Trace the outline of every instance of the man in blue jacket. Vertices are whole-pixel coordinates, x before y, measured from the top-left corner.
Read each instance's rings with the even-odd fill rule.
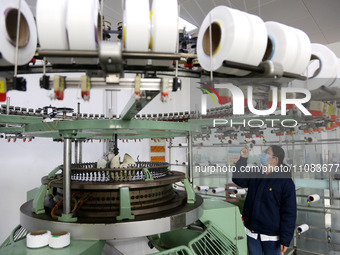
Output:
[[[283,162],[285,154],[283,149],[279,146],[273,145],[266,149],[261,156],[261,167],[257,173],[247,171],[247,161],[249,153],[249,149],[246,145],[241,151],[241,156],[236,165],[236,171],[233,175],[233,182],[238,185],[244,188],[248,188],[248,192],[246,198],[242,216],[243,216],[247,237],[248,255],[277,255],[286,251],[293,237],[297,211],[295,186],[291,178],[290,172],[286,172],[288,168]]]

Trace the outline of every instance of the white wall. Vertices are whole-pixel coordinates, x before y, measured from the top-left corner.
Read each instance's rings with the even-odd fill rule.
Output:
[[[16,142],[8,142],[4,139],[0,139],[0,160],[1,164],[0,193],[0,202],[1,206],[0,215],[0,244],[5,240],[15,226],[19,225],[19,208],[26,200],[26,192],[36,187],[40,186],[41,177],[46,175],[57,166],[63,163],[63,144],[54,142],[48,138],[36,138],[30,143],[19,140]],[[99,114],[103,113],[103,90],[91,90],[91,102],[84,102],[80,97],[80,89],[65,89],[65,96],[63,101],[51,101],[47,95],[53,92],[40,89],[39,84],[39,79],[40,75],[27,75],[27,92],[10,91],[7,95],[10,99],[11,105],[15,106],[31,108],[37,108],[49,105],[60,107],[69,107],[77,109],[77,103],[81,102],[81,113],[88,113]],[[93,143],[87,143],[83,144],[83,161],[91,162],[96,161],[101,157],[103,150],[103,144],[94,141]],[[66,74],[69,76],[79,76],[79,74]]]

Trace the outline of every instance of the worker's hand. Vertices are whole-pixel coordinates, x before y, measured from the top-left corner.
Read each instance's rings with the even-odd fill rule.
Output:
[[[284,246],[281,244],[281,249],[280,253],[283,253],[287,251],[288,247]]]
[[[246,144],[245,147],[241,150],[240,155],[241,153],[241,157],[246,158],[248,158],[249,154],[249,148]]]

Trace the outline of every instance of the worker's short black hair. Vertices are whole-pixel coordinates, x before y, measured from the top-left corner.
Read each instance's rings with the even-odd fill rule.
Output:
[[[292,175],[291,170],[283,161],[285,157],[285,153],[281,146],[276,145],[272,145],[269,147],[271,147],[273,152],[273,156],[277,157],[278,159],[278,166],[288,167],[288,172],[284,172],[281,174],[284,174],[284,178],[291,178]]]
[[[276,145],[272,145],[269,147],[271,147],[273,152],[273,156],[277,157],[278,159],[278,164],[279,166],[283,164],[283,161],[285,157],[285,153],[281,146]]]

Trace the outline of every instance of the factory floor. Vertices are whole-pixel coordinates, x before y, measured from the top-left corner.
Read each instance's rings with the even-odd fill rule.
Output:
[[[296,255],[311,255],[322,254],[320,253],[310,253],[299,251],[297,251]],[[329,253],[326,254],[329,255],[336,255],[340,254],[340,252],[333,251]]]

